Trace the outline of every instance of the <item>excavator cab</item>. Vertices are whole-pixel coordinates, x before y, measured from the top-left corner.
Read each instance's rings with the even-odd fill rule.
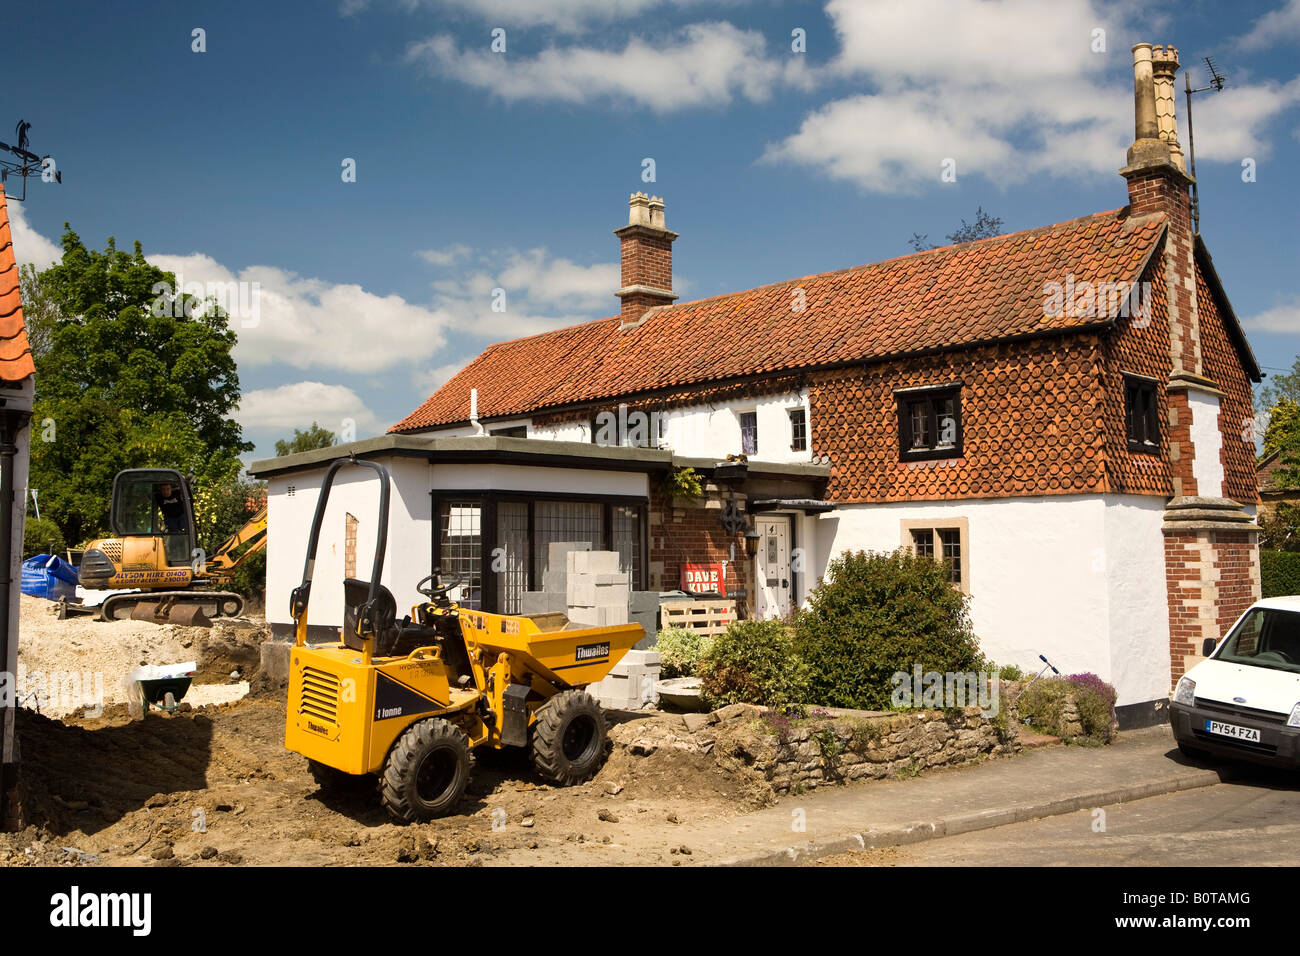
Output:
[[[184,567],[189,565],[196,543],[192,501],[188,485],[179,472],[172,469],[129,469],[118,473],[114,480],[110,513],[110,524],[115,535],[122,539],[124,551],[162,550],[154,561],[140,561],[158,567]]]

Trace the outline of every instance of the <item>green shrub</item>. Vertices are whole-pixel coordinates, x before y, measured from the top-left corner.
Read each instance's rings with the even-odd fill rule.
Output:
[[[699,660],[712,643],[712,636],[691,628],[672,627],[658,631],[654,649],[661,655],[661,675],[664,679],[695,676]]]
[[[1260,555],[1262,586],[1262,596],[1265,598],[1300,594],[1300,552],[1261,550]]]
[[[1024,680],[1027,675],[1021,668],[1015,665],[1004,665],[996,669],[998,677],[1002,680],[1016,682]]]
[[[696,673],[702,684],[702,696],[706,705],[713,708],[732,703],[750,703],[771,706],[802,703],[808,696],[808,669],[797,657],[791,632],[778,621],[751,621],[734,622],[722,635],[717,635],[698,663]]]
[[[59,526],[49,518],[37,518],[29,516],[24,521],[24,557],[30,557],[41,553],[65,557],[66,544]]]
[[[1092,675],[1075,675],[1079,678],[1092,678],[1082,681],[1072,678],[1056,677],[1039,679],[1026,687],[1017,700],[1017,707],[1021,721],[1030,724],[1036,731],[1065,739],[1073,739],[1075,735],[1067,733],[1062,723],[1067,700],[1074,699],[1082,730],[1082,736],[1100,742],[1107,742],[1114,738],[1115,730],[1113,705],[1115,690]]]
[[[810,594],[809,607],[796,618],[797,650],[809,667],[812,697],[819,704],[877,710],[889,709],[893,675],[900,671],[910,673],[918,663],[924,671],[961,672],[977,670],[983,663],[970,622],[967,597],[951,585],[947,566],[904,548],[891,553],[849,552],[830,562],[827,577]]]

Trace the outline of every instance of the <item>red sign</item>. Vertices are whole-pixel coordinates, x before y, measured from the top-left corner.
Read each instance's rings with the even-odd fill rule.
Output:
[[[726,593],[725,584],[725,566],[721,563],[684,563],[681,567],[681,589],[698,593],[707,592]]]

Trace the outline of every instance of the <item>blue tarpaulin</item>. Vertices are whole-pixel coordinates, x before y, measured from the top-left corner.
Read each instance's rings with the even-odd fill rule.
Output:
[[[41,554],[23,561],[21,572],[21,593],[56,601],[65,598],[74,598],[77,582],[77,573],[75,568],[67,562],[55,556]]]

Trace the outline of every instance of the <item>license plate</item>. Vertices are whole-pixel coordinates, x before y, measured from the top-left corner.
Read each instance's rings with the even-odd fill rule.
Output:
[[[1205,729],[1207,733],[1228,737],[1249,742],[1260,742],[1260,730],[1229,724],[1207,719],[1205,723]]]

